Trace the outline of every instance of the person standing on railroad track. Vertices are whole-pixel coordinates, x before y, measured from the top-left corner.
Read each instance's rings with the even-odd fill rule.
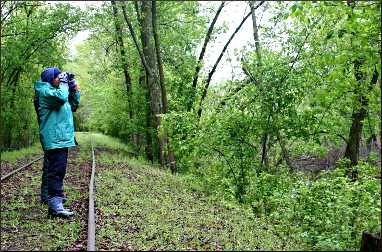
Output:
[[[67,218],[73,215],[74,213],[63,207],[64,196],[63,189],[63,183],[67,167],[68,149],[77,145],[74,135],[74,125],[72,111],[74,112],[78,108],[80,97],[79,86],[74,79],[69,77],[74,75],[62,72],[56,67],[47,67],[41,74],[41,80],[34,82],[35,94],[35,99],[34,101],[39,123],[39,129],[41,145],[44,152],[44,159],[41,190],[41,197],[42,203],[46,202],[48,205],[48,215],[50,216]]]

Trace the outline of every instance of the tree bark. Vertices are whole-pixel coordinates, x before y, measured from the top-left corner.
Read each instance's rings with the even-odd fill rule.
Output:
[[[165,81],[162,58],[160,51],[160,39],[158,35],[157,26],[157,20],[156,1],[154,0],[152,3],[152,22],[154,41],[155,45],[155,49],[159,74],[159,80],[161,89],[162,105],[163,103],[162,111],[165,115],[168,111],[168,106],[167,95],[165,85]],[[170,165],[170,169],[173,174],[176,172],[176,163],[174,154],[168,136],[167,129],[164,129],[163,142],[164,145],[163,148],[167,148],[167,160]]]
[[[276,135],[278,141],[280,145],[281,150],[283,158],[286,162],[287,165],[292,172],[294,169],[293,165],[289,157],[289,153],[286,147],[286,145],[283,138],[282,137],[279,131],[280,130],[277,130]]]
[[[145,119],[146,126],[145,124],[145,132],[146,138],[145,147],[146,158],[152,162],[153,164],[153,156],[152,139],[151,128],[152,130],[151,111],[150,106],[146,103],[144,107],[146,121]],[[145,75],[145,70],[141,68],[139,79],[139,84],[146,90],[145,95],[146,101],[149,101],[150,99],[147,82],[147,75]]]
[[[263,134],[262,145],[262,152],[261,165],[264,166],[264,164],[267,168],[268,164],[268,160],[267,153],[268,151],[267,146],[268,136],[268,132],[266,132]],[[271,116],[269,113],[267,120],[267,127],[269,127],[270,117]],[[268,129],[265,130],[268,131]]]
[[[145,129],[146,137],[146,144],[145,149],[147,158],[153,163],[154,161],[154,153],[152,135],[152,131],[155,131],[154,127],[153,116],[151,108],[150,90],[148,84],[148,77],[150,74],[147,64],[144,58],[142,53],[140,53],[142,65],[143,68],[141,69],[140,82],[143,83],[146,91],[145,96],[147,101],[149,105],[145,106],[146,112],[145,114],[146,118],[146,131]],[[142,11],[139,5],[139,1],[134,1],[134,5],[140,30],[140,35],[141,43],[143,48],[147,46],[145,41],[143,37],[143,30]],[[140,47],[136,44],[138,52]],[[128,20],[125,15],[126,22]],[[133,32],[132,35],[133,37]]]
[[[142,14],[143,16],[140,23],[141,27],[141,38],[143,49],[141,52],[133,27],[127,15],[125,3],[122,4],[123,13],[130,32],[137,50],[140,56],[141,61],[146,71],[147,77],[147,83],[149,92],[150,100],[150,107],[152,120],[156,133],[160,127],[160,120],[159,115],[162,111],[162,101],[159,78],[157,72],[157,62],[155,52],[155,45],[153,39],[152,12],[151,3],[147,1],[142,1]],[[156,134],[158,156],[161,166],[165,165],[164,164],[163,147],[163,141],[159,134]]]
[[[125,3],[123,3],[122,6],[123,13],[125,20],[127,24],[132,38],[140,57],[142,64],[144,67],[148,75],[153,75],[144,55],[140,48],[136,37],[135,32],[133,28],[129,18],[128,19]],[[141,38],[142,44],[143,42],[143,21],[141,18],[140,23],[141,27],[141,31],[142,35]],[[144,45],[143,48],[145,48]]]
[[[254,1],[250,1],[249,4],[251,9],[252,17],[254,38],[256,50],[256,53],[258,61],[258,67],[261,67],[262,63],[261,56],[261,50],[259,38],[257,25],[255,11]]]
[[[357,58],[353,63],[354,69],[354,75],[357,82],[357,86],[355,89],[355,94],[357,98],[359,104],[359,108],[354,108],[352,115],[352,124],[349,132],[349,136],[345,152],[345,157],[350,159],[351,162],[351,166],[357,165],[359,158],[359,147],[362,134],[363,122],[367,114],[367,109],[369,100],[366,94],[361,92],[362,83],[366,82],[366,74],[362,72],[361,68],[362,64],[362,59]],[[367,88],[369,93],[378,80],[378,73],[376,67],[375,67],[372,78]],[[354,9],[356,2],[353,0],[348,0],[347,5],[353,9]],[[357,172],[352,170],[350,175],[355,180],[357,176]],[[348,19],[351,19],[352,13],[348,13]]]
[[[118,16],[118,10],[116,6],[115,0],[111,0],[112,5],[114,18],[115,27],[116,31],[116,36],[118,44],[120,50],[122,66],[124,74],[125,79],[126,91],[130,99],[130,97],[132,93],[132,85],[131,78],[129,72],[129,68],[126,56],[126,52],[125,51],[121,25]]]
[[[142,26],[143,38],[145,45],[143,48],[143,55],[146,60],[149,71],[148,80],[148,85],[150,93],[151,109],[153,118],[152,119],[157,132],[160,127],[160,120],[159,116],[162,112],[162,97],[160,88],[160,84],[157,72],[157,61],[155,51],[155,44],[153,40],[152,13],[151,3],[147,1],[142,1],[143,18],[142,22]],[[165,159],[163,153],[163,139],[157,133],[157,140],[158,156],[161,166],[165,166]]]
[[[253,1],[249,1],[249,3],[251,10],[252,15],[253,35],[254,39],[257,58],[257,65],[258,69],[260,69],[262,65],[261,49],[259,37],[255,11],[255,2]],[[263,136],[262,143],[262,152],[261,165],[264,166],[262,165],[268,166],[267,150],[268,132],[265,132]],[[256,79],[255,82],[258,86],[261,82],[261,78],[260,74],[258,74],[255,79]],[[270,119],[270,115],[268,115],[267,124],[267,128],[269,125]]]
[[[165,81],[164,75],[163,64],[162,59],[160,51],[160,39],[158,35],[157,27],[156,0],[152,0],[152,21],[153,33],[155,48],[157,63],[159,75],[159,81],[161,89],[162,96],[163,112],[167,113],[168,109],[167,92],[166,94]]]
[[[133,119],[133,108],[131,102],[132,104],[132,83],[131,78],[129,72],[129,66],[127,61],[126,54],[124,46],[123,36],[121,24],[119,18],[118,9],[114,0],[111,1],[113,11],[114,21],[116,32],[116,39],[118,44],[121,57],[122,68],[123,70],[125,81],[126,91],[128,98],[128,102],[129,106],[128,111],[130,121],[131,120]],[[137,141],[137,136],[136,134],[132,134],[132,142],[137,146],[138,142]]]
[[[350,159],[351,163],[351,166],[357,165],[359,158],[359,147],[362,134],[363,122],[367,114],[367,109],[369,101],[368,96],[360,91],[362,83],[366,80],[366,75],[363,73],[361,71],[362,62],[358,59],[354,62],[355,76],[358,84],[355,90],[360,107],[355,108],[352,114],[352,124],[349,132],[349,136],[345,153],[345,157]],[[372,78],[367,88],[369,93],[378,80],[378,72],[375,66]],[[355,178],[358,174],[352,173],[352,177]]]

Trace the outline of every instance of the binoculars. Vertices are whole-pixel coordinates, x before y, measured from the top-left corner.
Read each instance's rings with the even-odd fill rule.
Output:
[[[74,80],[75,76],[75,74],[74,73],[66,72],[62,72],[59,76],[60,81],[66,83],[68,83]]]

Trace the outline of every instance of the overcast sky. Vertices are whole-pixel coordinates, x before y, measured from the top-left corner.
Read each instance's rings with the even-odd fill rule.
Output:
[[[215,44],[209,44],[205,55],[206,65],[203,70],[205,71],[209,71],[217,59],[223,47],[233,32],[240,23],[245,14],[249,13],[249,7],[247,3],[243,1],[232,1],[225,7],[224,7],[218,19],[216,26],[222,25],[225,22],[228,26],[228,30],[225,34],[221,34],[216,40]],[[239,78],[242,74],[239,63],[234,54],[235,49],[240,49],[249,42],[253,42],[253,35],[252,22],[251,18],[248,18],[245,23],[232,41],[229,47],[220,63],[212,80],[212,84],[225,80],[229,80]],[[70,47],[75,54],[75,45],[80,43],[88,37],[89,33],[88,31],[81,31],[72,39]],[[102,2],[100,1],[70,1],[71,4],[84,8],[89,5],[101,6]],[[221,2],[213,2],[201,1],[201,5],[209,5],[213,4],[216,8]],[[233,60],[231,62],[227,61],[228,56]]]

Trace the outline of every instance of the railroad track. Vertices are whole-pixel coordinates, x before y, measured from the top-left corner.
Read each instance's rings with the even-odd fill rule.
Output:
[[[95,251],[95,220],[94,195],[94,186],[95,166],[95,157],[93,143],[92,139],[91,137],[92,164],[92,168],[91,177],[89,185],[89,201],[88,222],[88,227],[87,246],[87,250],[90,251]]]
[[[2,181],[21,171],[30,166],[34,163],[42,159],[43,159],[44,156],[41,156],[37,158],[22,166],[21,167],[14,170],[3,176],[2,176],[0,181]]]
[[[88,215],[88,219],[87,242],[87,251],[96,251],[95,244],[95,229],[96,227],[95,220],[95,166],[96,162],[95,161],[95,156],[93,142],[90,134],[92,162],[91,175],[89,184]],[[1,177],[1,182],[2,182],[17,174],[20,174],[22,171],[31,166],[38,161],[44,158],[43,155],[39,157],[16,169]]]

